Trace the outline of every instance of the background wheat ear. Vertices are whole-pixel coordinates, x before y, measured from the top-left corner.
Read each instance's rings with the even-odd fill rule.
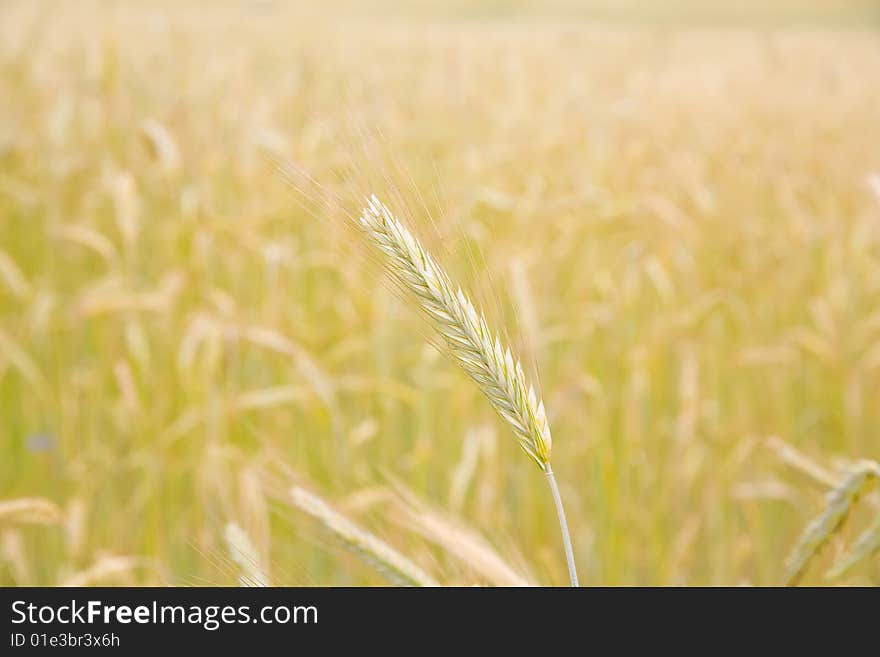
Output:
[[[836,486],[830,490],[826,497],[826,504],[821,514],[806,527],[786,563],[786,585],[795,585],[799,582],[813,558],[842,526],[860,498],[875,481],[880,480],[880,463],[864,460],[851,466]],[[874,536],[870,529],[855,542],[859,550],[854,549],[844,564],[851,560],[853,555],[859,554],[857,561],[870,551]],[[836,574],[837,567],[830,572]]]
[[[240,525],[230,521],[226,526],[224,536],[230,556],[239,569],[239,584],[243,587],[263,587],[271,585],[265,566],[261,562],[258,551],[248,535]]]
[[[42,498],[20,498],[8,500],[0,500],[0,526],[16,524],[37,524],[48,525],[61,523],[63,516],[58,506],[49,500]]]
[[[375,535],[363,529],[334,509],[326,502],[315,494],[300,487],[295,487],[290,490],[290,499],[295,506],[318,521],[347,548],[396,585],[432,587],[438,586],[437,581],[422,569]]]
[[[535,586],[532,582],[510,565],[480,533],[437,509],[433,508],[400,482],[389,476],[390,483],[394,493],[393,500],[398,511],[396,521],[403,526],[408,528],[442,549],[457,560],[482,581],[498,586],[515,587]]]
[[[478,312],[468,296],[456,285],[410,232],[374,194],[367,202],[359,220],[361,228],[381,254],[386,271],[397,284],[408,291],[445,342],[448,352],[481,390],[499,414],[510,426],[522,450],[545,472],[553,497],[561,529],[571,584],[577,587],[578,581],[570,539],[561,498],[550,463],[552,438],[543,403],[527,381],[521,364],[501,342],[498,334],[490,330],[482,313]]]
[[[848,572],[859,563],[869,558],[880,551],[880,515],[878,515],[870,526],[857,538],[848,552],[835,563],[825,576],[828,580],[840,577]]]

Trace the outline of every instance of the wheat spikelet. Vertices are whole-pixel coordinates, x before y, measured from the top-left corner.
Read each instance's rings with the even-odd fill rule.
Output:
[[[295,506],[317,520],[341,541],[348,548],[394,583],[398,585],[411,586],[438,586],[437,582],[420,568],[376,536],[364,530],[332,508],[323,499],[300,487],[294,487],[290,492],[290,496]]]
[[[849,468],[843,478],[828,494],[823,512],[807,526],[787,562],[786,584],[795,585],[803,575],[810,561],[836,532],[840,530],[850,512],[860,497],[874,481],[880,477],[880,464],[870,461],[861,461]]]
[[[412,292],[421,307],[445,341],[449,351],[471,379],[475,381],[494,407],[512,428],[524,452],[543,470],[548,471],[551,446],[551,435],[543,404],[537,397],[532,386],[527,383],[521,364],[502,346],[498,335],[491,332],[485,320],[462,290],[456,286],[413,236],[376,197],[372,196],[360,217],[360,224],[373,243],[386,257],[386,269],[396,282]]]

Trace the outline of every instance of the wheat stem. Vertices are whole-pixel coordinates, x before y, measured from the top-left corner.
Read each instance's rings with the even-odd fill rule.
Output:
[[[573,587],[579,586],[572,546],[565,514],[562,501],[552,469],[548,463],[545,471],[547,478],[553,497],[560,526],[568,568],[571,585]]]

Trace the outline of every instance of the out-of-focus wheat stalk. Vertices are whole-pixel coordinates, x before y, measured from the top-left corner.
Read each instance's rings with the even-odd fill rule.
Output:
[[[423,570],[379,538],[363,529],[334,509],[318,496],[300,487],[293,487],[290,492],[290,498],[295,506],[317,520],[349,549],[395,584],[409,586],[438,586],[437,582]]]
[[[470,378],[474,380],[496,410],[511,427],[523,451],[546,473],[559,518],[571,582],[574,587],[578,584],[573,555],[562,503],[549,460],[552,442],[551,434],[543,403],[527,381],[521,363],[514,358],[509,348],[504,348],[497,333],[490,330],[485,319],[461,288],[454,285],[446,273],[423,248],[419,242],[374,194],[367,202],[359,221],[366,234],[384,256],[385,269],[398,284],[409,290],[445,341],[449,352]]]
[[[837,485],[827,494],[825,507],[820,515],[807,526],[786,563],[786,583],[793,586],[800,580],[811,560],[842,526],[859,499],[874,482],[880,478],[880,464],[865,460],[852,465]],[[858,547],[863,557],[869,550],[864,546],[870,544],[870,536],[863,535],[857,543],[865,543]]]

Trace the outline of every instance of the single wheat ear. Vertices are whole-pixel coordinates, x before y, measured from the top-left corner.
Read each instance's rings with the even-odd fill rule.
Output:
[[[381,539],[363,529],[334,509],[318,496],[300,487],[295,487],[290,490],[290,499],[295,506],[318,521],[335,536],[350,550],[396,585],[407,586],[434,587],[438,586],[436,580]]]
[[[786,584],[797,585],[812,559],[842,526],[860,498],[874,482],[880,480],[880,464],[867,460],[859,462],[848,468],[845,475],[835,487],[830,490],[826,497],[826,503],[822,513],[807,526],[794,549],[786,564]],[[859,551],[866,550],[865,544],[870,544],[870,534],[859,538]]]
[[[826,579],[835,579],[845,574],[858,564],[868,559],[875,554],[880,553],[880,515],[878,515],[873,522],[855,541],[851,549],[826,574]]]
[[[520,363],[489,328],[484,318],[461,288],[457,287],[409,231],[376,196],[371,196],[360,217],[360,225],[370,240],[382,254],[386,271],[397,284],[411,292],[414,299],[446,343],[448,352],[479,387],[499,414],[510,426],[522,449],[547,475],[558,514],[572,585],[577,587],[577,577],[569,535],[560,496],[550,464],[552,438],[543,403],[527,381]]]
[[[35,498],[22,498],[7,500],[0,500],[0,528],[5,524],[40,524],[47,525],[62,523],[63,515],[60,509],[52,502],[44,498]]]
[[[270,581],[262,564],[258,551],[245,531],[237,523],[231,522],[226,525],[224,536],[231,559],[239,567],[239,585],[243,587],[265,587],[270,585]]]

